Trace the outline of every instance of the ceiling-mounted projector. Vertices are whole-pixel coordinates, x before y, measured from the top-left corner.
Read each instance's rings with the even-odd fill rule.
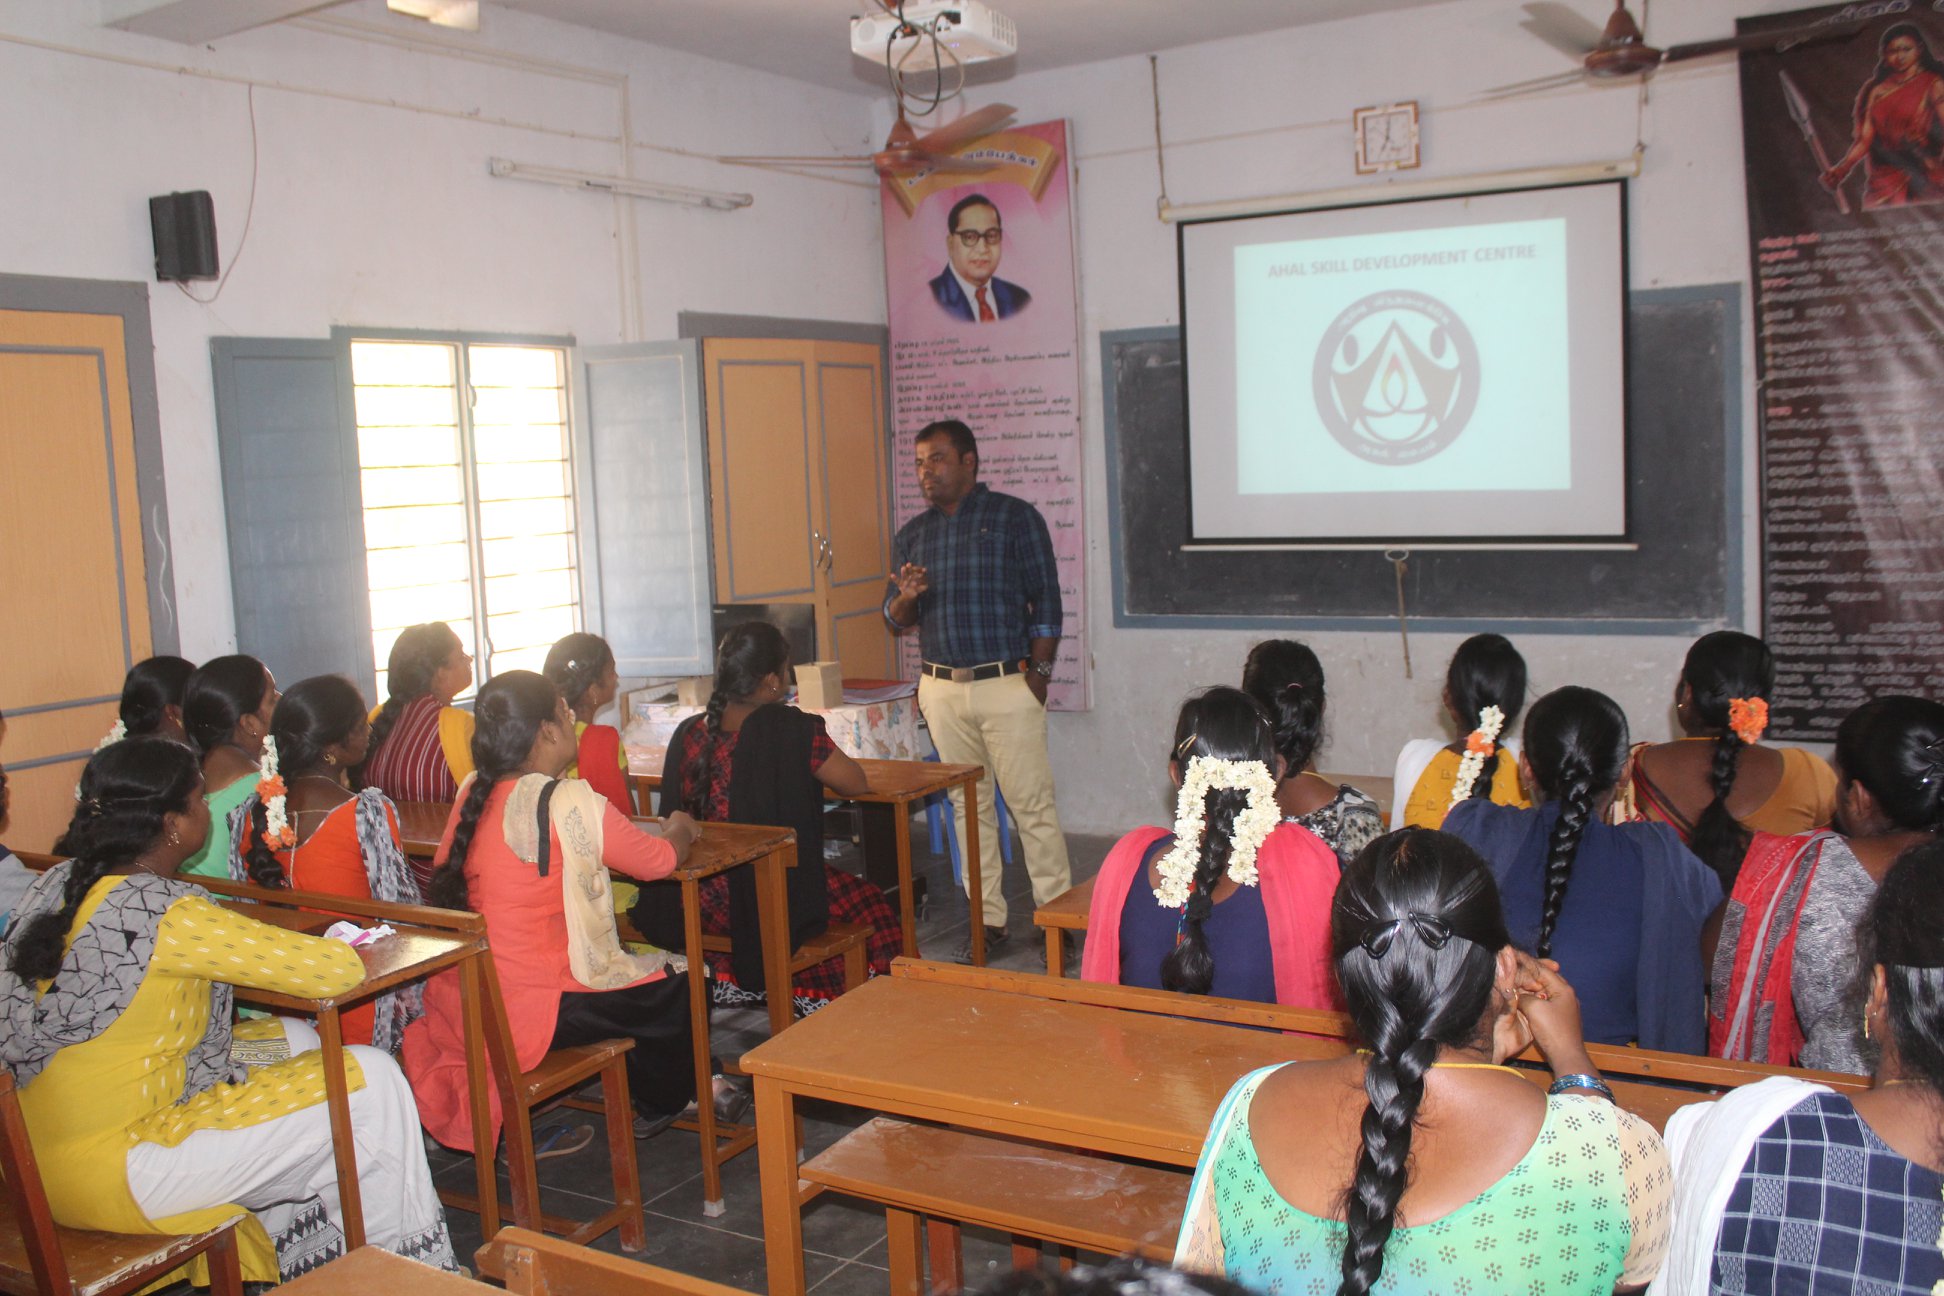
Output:
[[[938,70],[941,64],[969,65],[1013,56],[1018,48],[1016,28],[1012,20],[976,0],[934,0],[928,3],[904,4],[901,18],[883,12],[851,19],[852,53],[880,64],[891,64],[907,75]]]

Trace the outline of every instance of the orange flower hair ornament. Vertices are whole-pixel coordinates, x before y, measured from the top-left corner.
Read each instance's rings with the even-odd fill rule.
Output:
[[[265,809],[265,838],[268,843],[287,849],[296,846],[296,836],[288,822],[286,806],[286,787],[278,772],[278,756],[275,738],[266,736],[263,747],[257,793]]]
[[[1767,700],[1759,698],[1731,698],[1728,711],[1728,727],[1741,742],[1752,745],[1760,740],[1767,727],[1769,711]]]

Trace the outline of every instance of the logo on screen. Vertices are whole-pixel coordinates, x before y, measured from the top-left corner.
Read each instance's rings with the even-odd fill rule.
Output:
[[[1325,332],[1314,361],[1314,392],[1320,416],[1337,441],[1358,457],[1378,464],[1403,465],[1424,461],[1450,446],[1463,431],[1476,405],[1480,365],[1476,346],[1463,320],[1441,301],[1413,290],[1389,290],[1366,296],[1345,309]]]

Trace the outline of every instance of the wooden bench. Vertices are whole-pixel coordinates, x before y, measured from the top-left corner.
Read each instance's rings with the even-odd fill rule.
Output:
[[[969,1224],[1012,1235],[1015,1268],[1037,1265],[1042,1242],[1111,1256],[1132,1252],[1165,1263],[1171,1259],[1188,1192],[1190,1173],[939,1126],[880,1117],[870,1120],[801,1167],[802,1179],[825,1189],[882,1204],[886,1210],[892,1296],[959,1291],[964,1285],[959,1229]],[[925,1288],[919,1230],[922,1220],[929,1244],[931,1282]]]
[[[1034,910],[1033,923],[1044,930],[1046,943],[1047,974],[1055,978],[1064,976],[1064,934],[1069,931],[1085,932],[1088,925],[1095,878],[1089,878]]]
[[[519,1226],[559,1233],[575,1244],[590,1241],[617,1227],[622,1250],[641,1251],[646,1241],[625,1056],[634,1041],[621,1039],[551,1050],[533,1070],[521,1071],[497,975],[489,952],[480,958],[489,1077],[499,1096],[510,1181],[512,1217]],[[602,1096],[598,1107],[573,1099],[574,1106],[587,1106],[604,1114],[615,1205],[585,1222],[548,1215],[541,1210],[532,1125],[533,1110],[558,1095],[569,1094],[598,1077]],[[481,1235],[489,1241],[499,1233],[502,1207],[490,1169],[494,1148],[474,1148],[479,1184],[493,1184],[489,1193],[439,1189],[441,1203],[481,1215]],[[480,1101],[489,1078],[469,1067],[469,1086],[475,1107]]]
[[[10,1072],[0,1068],[0,1166],[6,1210],[0,1216],[0,1291],[27,1296],[118,1296],[162,1278],[200,1256],[207,1260],[211,1296],[243,1296],[234,1220],[210,1231],[191,1235],[126,1235],[65,1228],[54,1223]]]
[[[809,938],[792,952],[788,969],[793,976],[838,956],[843,959],[843,985],[846,992],[864,983],[868,972],[868,943],[872,928],[863,924],[831,922],[824,932]],[[702,947],[709,952],[728,954],[732,952],[732,942],[728,936],[704,934]]]
[[[507,1228],[477,1250],[474,1263],[480,1274],[503,1282],[506,1290],[519,1296],[750,1296],[739,1289],[604,1253],[519,1228]]]

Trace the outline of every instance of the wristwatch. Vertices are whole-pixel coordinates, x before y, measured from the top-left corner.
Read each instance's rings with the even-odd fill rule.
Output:
[[[1050,679],[1054,673],[1054,663],[1050,661],[1042,661],[1027,659],[1022,663],[1023,667],[1030,670],[1044,679]]]

